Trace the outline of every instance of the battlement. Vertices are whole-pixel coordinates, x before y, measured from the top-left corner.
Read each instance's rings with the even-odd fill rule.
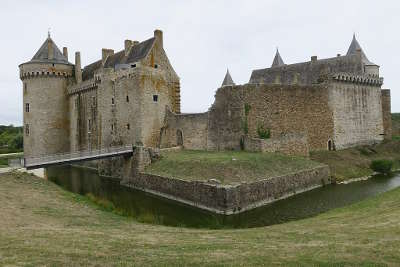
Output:
[[[348,73],[337,73],[332,76],[333,80],[341,82],[349,83],[362,84],[376,86],[381,86],[383,83],[383,78],[381,77],[377,77],[370,75],[356,75]]]

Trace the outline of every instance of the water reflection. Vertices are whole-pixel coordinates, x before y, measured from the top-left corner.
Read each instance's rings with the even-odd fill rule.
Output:
[[[119,185],[119,180],[105,177],[98,176],[97,171],[68,166],[58,166],[47,169],[49,179],[69,191],[83,195],[91,194],[99,198],[111,201],[118,209],[142,222],[161,224],[172,226],[208,228],[240,228],[264,226],[309,217],[334,208],[342,207],[400,186],[400,174],[389,177],[379,176],[367,180],[344,185],[330,185],[294,196],[241,214],[228,216],[218,215],[189,206]]]

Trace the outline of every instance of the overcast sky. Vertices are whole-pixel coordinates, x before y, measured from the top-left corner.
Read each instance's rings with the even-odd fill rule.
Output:
[[[0,99],[0,124],[22,125],[22,84],[19,79],[18,68],[19,64],[30,60],[47,37],[47,30],[51,27],[51,36],[61,50],[64,45],[69,48],[70,62],[74,62],[74,51],[81,51],[83,67],[101,58],[101,48],[110,48],[116,51],[122,50],[125,38],[142,41],[152,37],[154,29],[161,29],[164,33],[164,47],[173,66],[181,79],[181,98],[182,112],[202,112],[207,110],[214,100],[215,91],[220,85],[228,68],[236,84],[248,83],[252,69],[270,67],[277,46],[286,64],[308,61],[313,54],[321,58],[333,57],[338,53],[345,54],[349,45],[354,31],[368,58],[373,62],[381,66],[380,71],[385,80],[383,87],[392,89],[392,112],[400,112],[400,96],[399,53],[400,1],[339,0],[331,1],[297,1],[249,1],[204,1],[170,1],[119,1],[37,0],[33,1],[1,0],[0,20],[1,30]]]

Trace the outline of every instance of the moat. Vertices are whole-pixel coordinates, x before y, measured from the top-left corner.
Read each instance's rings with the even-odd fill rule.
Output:
[[[265,226],[296,220],[313,216],[326,211],[348,205],[393,189],[400,186],[400,173],[389,176],[376,176],[364,181],[355,182],[345,185],[329,185],[290,197],[240,214],[227,216],[215,214],[146,193],[120,185],[120,180],[99,176],[98,171],[68,166],[60,166],[48,168],[48,179],[69,191],[82,195],[91,194],[100,199],[105,199],[113,203],[117,209],[139,221],[172,226],[200,228],[243,228]]]

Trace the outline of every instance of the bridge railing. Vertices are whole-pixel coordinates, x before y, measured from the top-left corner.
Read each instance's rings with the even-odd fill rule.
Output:
[[[126,146],[110,147],[105,148],[90,150],[85,150],[67,153],[61,153],[38,157],[26,158],[24,160],[24,165],[29,166],[47,163],[51,162],[66,161],[83,158],[88,158],[93,157],[110,154],[116,154],[124,152],[130,152],[134,149],[132,145],[124,145]]]

